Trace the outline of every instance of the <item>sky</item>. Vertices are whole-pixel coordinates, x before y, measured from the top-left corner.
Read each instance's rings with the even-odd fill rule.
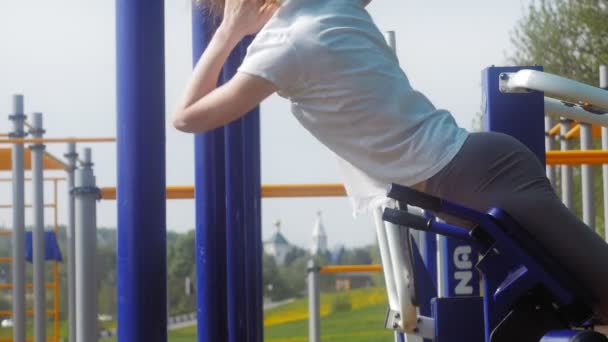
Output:
[[[12,111],[12,94],[25,94],[25,113],[40,112],[44,113],[44,125],[49,137],[76,136],[116,136],[116,77],[114,0],[0,0],[0,114],[0,133],[8,132],[11,126],[6,116]],[[413,86],[429,97],[437,107],[451,110],[459,125],[470,129],[474,118],[481,105],[481,70],[492,65],[505,65],[512,50],[510,35],[516,23],[524,14],[531,0],[405,0],[400,1],[375,0],[367,7],[380,29],[396,31],[398,57]],[[338,166],[333,155],[301,127],[289,111],[288,102],[273,95],[261,105],[262,153],[262,183],[341,183]],[[321,211],[330,246],[346,245],[351,247],[373,244],[375,237],[374,228],[370,217],[354,218],[347,198],[315,198],[311,199],[264,199],[262,209],[263,238],[267,239],[275,231],[274,221],[282,221],[282,232],[291,243],[304,247],[309,247],[317,210]],[[175,131],[171,125],[170,115],[191,73],[191,17],[189,0],[166,0],[165,4],[167,161],[167,185],[190,185],[194,183],[194,167],[193,136]],[[78,145],[79,149],[92,146],[98,186],[114,186],[116,182],[116,153],[115,144]],[[167,229],[183,232],[194,228],[194,200],[179,200],[167,202]],[[116,202],[103,200],[98,206],[98,226],[103,227],[116,227]],[[64,224],[67,213],[65,183],[59,187],[59,222]],[[0,184],[0,204],[11,203],[10,184]],[[10,227],[11,212],[3,209],[0,213],[0,226]],[[48,151],[60,156],[65,152],[65,145],[48,145]],[[47,186],[45,196],[47,203],[53,201],[52,187]],[[53,222],[53,212],[47,208],[45,222]],[[26,186],[26,202],[30,199],[31,186]],[[61,172],[48,172],[47,176],[62,176]],[[30,210],[26,214],[26,223],[32,222]],[[0,177],[10,177],[9,173],[0,173]]]

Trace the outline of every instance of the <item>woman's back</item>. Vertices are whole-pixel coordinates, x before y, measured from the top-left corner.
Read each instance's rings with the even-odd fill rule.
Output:
[[[292,112],[304,127],[345,161],[347,190],[354,198],[357,210],[362,210],[371,201],[384,197],[387,184],[394,182],[406,185],[413,185],[428,179],[446,165],[460,148],[467,136],[467,132],[457,126],[449,112],[435,109],[426,97],[412,88],[395,55],[359,0],[288,0],[259,33],[251,45],[240,71],[268,79],[280,88],[279,94],[292,101]]]

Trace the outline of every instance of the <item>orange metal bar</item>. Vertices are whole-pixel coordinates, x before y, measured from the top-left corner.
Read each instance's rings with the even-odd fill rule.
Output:
[[[10,230],[0,230],[0,236],[8,236],[12,234],[12,231]]]
[[[0,289],[12,289],[12,284],[8,283],[1,283],[0,285]],[[46,289],[54,289],[56,288],[55,283],[48,283],[44,285]],[[26,283],[26,289],[33,289],[33,285],[32,283],[28,283],[27,285]]]
[[[608,164],[608,150],[598,150],[576,151],[546,151],[546,157],[547,165],[580,165],[584,164],[591,165],[595,165]]]
[[[43,166],[45,170],[66,170],[66,165],[57,158],[47,153],[43,159]],[[9,148],[0,148],[0,171],[10,171],[12,168],[12,150]],[[31,170],[31,153],[30,149],[25,149],[24,154],[24,166],[26,170]],[[0,141],[6,141],[1,139],[0,139]]]
[[[561,129],[561,125],[559,124],[557,124],[546,133],[550,136],[555,136],[560,134]]]
[[[262,185],[262,198],[281,198],[304,197],[341,197],[346,196],[346,192],[342,184],[292,184],[288,185]],[[192,199],[194,196],[194,186],[169,186],[166,190],[168,199]],[[102,199],[111,200],[116,200],[116,187],[106,187],[101,189],[101,193]]]
[[[576,124],[564,137],[567,139],[580,138],[580,124]],[[592,129],[592,136],[595,138],[600,138],[601,136],[601,127],[593,124]]]
[[[10,310],[2,310],[4,311],[0,311],[0,317],[8,317],[12,316],[12,311]],[[54,314],[53,310],[46,310],[46,314],[50,316]],[[29,316],[33,316],[33,310],[27,310],[26,313]]]
[[[382,272],[382,265],[331,265],[329,266],[321,267],[320,272],[322,274],[348,273],[374,272]]]
[[[64,177],[46,177],[42,180],[47,181],[64,181],[67,179]],[[0,178],[0,182],[12,182],[12,178]],[[29,178],[24,178],[25,181],[30,181],[33,179]]]
[[[0,204],[0,209],[12,209],[13,207],[13,205],[11,204]],[[53,208],[56,206],[53,204],[45,204],[44,207],[47,208]],[[30,208],[33,206],[30,204],[25,204],[25,208]]]
[[[117,138],[111,137],[63,137],[61,138],[30,138],[8,139],[0,139],[0,144],[14,144],[18,143],[29,144],[27,143],[36,144],[61,143],[67,143],[71,142],[82,143],[94,143],[111,142],[115,142]]]

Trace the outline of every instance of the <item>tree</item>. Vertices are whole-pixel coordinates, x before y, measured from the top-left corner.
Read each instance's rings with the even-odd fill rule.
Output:
[[[598,73],[599,65],[608,63],[608,0],[534,0],[523,19],[518,22],[511,38],[515,50],[509,61],[517,65],[543,65],[546,71],[593,85],[598,84]]]
[[[526,15],[517,24],[511,38],[514,47],[514,51],[509,60],[516,65],[543,65],[546,71],[593,85],[598,85],[598,75],[599,65],[608,65],[608,0],[534,0],[529,7]],[[601,175],[595,167],[594,172],[596,219],[596,229],[601,235],[604,230],[602,198],[602,182]],[[575,168],[574,212],[581,217],[581,195],[580,175]],[[556,188],[560,190],[560,178],[558,174]],[[595,138],[594,145],[599,148],[599,141]],[[579,148],[576,142],[572,148]]]

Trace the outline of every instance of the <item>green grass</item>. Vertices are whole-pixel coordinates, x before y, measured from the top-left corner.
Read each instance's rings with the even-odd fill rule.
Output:
[[[321,311],[324,316],[321,319],[321,341],[326,342],[386,342],[393,341],[392,332],[383,328],[384,319],[386,307],[385,290],[381,288],[373,288],[348,291],[349,295],[353,304],[353,310],[347,312],[331,313],[331,303],[337,294],[322,294],[321,299]],[[265,342],[308,342],[307,297],[282,306],[264,312],[267,325],[264,328]],[[186,328],[169,332],[169,342],[191,342],[196,341],[196,326]],[[108,338],[99,341],[108,342],[115,342],[116,338]]]

